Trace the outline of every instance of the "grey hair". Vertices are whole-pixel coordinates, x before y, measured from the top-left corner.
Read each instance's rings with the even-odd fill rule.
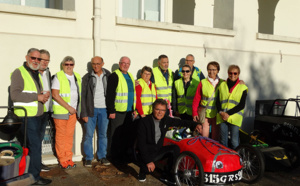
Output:
[[[195,58],[192,54],[188,54],[186,57],[190,56],[193,57],[193,58],[195,62]]]
[[[30,48],[27,53],[27,55],[28,55],[33,52],[36,51],[41,52],[36,48]]]
[[[48,50],[42,49],[38,51],[41,53],[39,54],[46,54],[50,59],[50,54]]]
[[[131,62],[130,58],[126,56],[122,56],[119,61],[120,62],[121,62],[123,58],[128,58],[130,62],[131,64]]]
[[[68,56],[64,57],[64,58],[61,63],[63,65],[66,63],[64,62],[71,61],[75,64],[75,61],[73,57],[71,56]]]

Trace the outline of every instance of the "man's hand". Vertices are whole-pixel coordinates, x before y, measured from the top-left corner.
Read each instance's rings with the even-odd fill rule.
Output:
[[[222,120],[227,121],[227,120],[229,116],[226,112],[221,112],[220,114],[222,118]]]
[[[48,93],[44,94],[38,94],[38,101],[44,103],[48,101],[50,93],[46,94]]]
[[[198,133],[202,135],[203,133],[203,126],[199,124],[198,124],[195,129]]]
[[[197,115],[195,116],[193,116],[193,120],[194,122],[198,122],[199,120],[199,116]]]
[[[133,115],[133,119],[136,119],[138,115],[139,114],[135,111],[131,114]]]
[[[109,114],[109,119],[115,119],[116,115],[115,113],[111,113],[113,114]]]
[[[151,162],[147,164],[147,167],[149,172],[153,172],[155,169],[155,164],[152,162]]]
[[[88,117],[83,117],[82,119],[86,124],[88,121]]]

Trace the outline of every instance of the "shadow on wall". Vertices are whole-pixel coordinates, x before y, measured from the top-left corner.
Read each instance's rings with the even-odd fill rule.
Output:
[[[249,89],[246,105],[246,111],[244,115],[244,120],[242,128],[248,132],[252,132],[253,128],[255,113],[255,104],[256,100],[266,100],[279,98],[283,98],[284,91],[289,91],[288,86],[283,83],[276,82],[274,79],[275,74],[271,70],[274,63],[270,58],[265,60],[261,60],[257,63],[252,63],[249,67],[249,73],[251,74],[251,78],[249,82],[245,82]],[[243,73],[243,69],[241,69],[241,73]],[[260,64],[259,66],[253,64]],[[254,88],[256,90],[250,90]]]
[[[185,66],[185,58],[181,58],[178,64],[178,68],[182,68],[183,66],[184,64]]]

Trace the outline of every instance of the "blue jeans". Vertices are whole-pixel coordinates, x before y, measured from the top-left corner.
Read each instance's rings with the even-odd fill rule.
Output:
[[[28,154],[30,158],[30,160],[28,172],[32,174],[36,181],[40,179],[41,163],[41,137],[40,133],[41,121],[42,116],[38,116],[36,117],[28,117],[27,120],[27,125],[26,142],[26,146],[29,150]],[[20,139],[21,144],[24,145],[24,135],[25,129],[24,118],[21,119],[23,119],[23,123],[20,130],[21,134]]]
[[[86,160],[93,160],[94,157],[93,152],[93,145],[92,140],[96,125],[97,125],[98,130],[97,132],[98,136],[97,149],[97,157],[99,160],[106,157],[107,149],[107,135],[108,119],[107,112],[106,108],[94,108],[94,116],[92,117],[88,117],[88,122],[83,124],[84,125],[86,132],[84,139],[83,145],[84,151],[86,155]]]
[[[220,124],[220,132],[221,136],[220,143],[225,146],[228,147],[228,132],[230,131],[231,144],[231,148],[234,149],[239,145],[239,127],[235,125],[231,124],[227,122],[225,122]]]

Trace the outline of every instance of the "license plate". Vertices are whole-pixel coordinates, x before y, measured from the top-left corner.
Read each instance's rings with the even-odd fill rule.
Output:
[[[204,182],[207,183],[211,183],[209,184],[216,183],[214,184],[227,183],[237,182],[240,181],[242,178],[242,170],[238,170],[240,171],[229,173],[223,173],[219,174],[215,173],[205,173],[205,178]]]

